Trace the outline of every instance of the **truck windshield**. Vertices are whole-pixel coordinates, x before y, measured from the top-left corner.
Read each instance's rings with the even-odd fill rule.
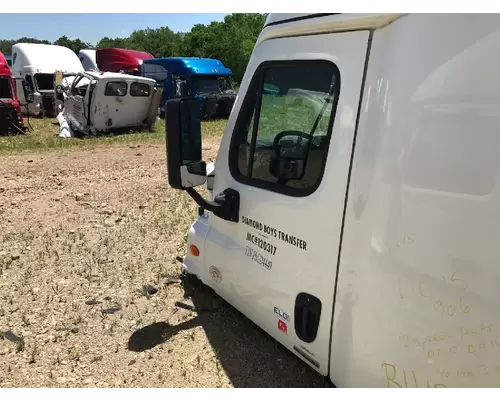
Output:
[[[234,88],[228,76],[195,76],[193,79],[193,84],[195,92],[200,93],[211,93],[218,94],[226,92],[233,92]]]
[[[13,93],[10,78],[5,76],[1,76],[0,79],[0,99],[12,99],[13,97]]]
[[[34,76],[38,90],[42,91],[49,90],[53,90],[54,88],[54,75],[52,74],[39,73],[34,75]]]

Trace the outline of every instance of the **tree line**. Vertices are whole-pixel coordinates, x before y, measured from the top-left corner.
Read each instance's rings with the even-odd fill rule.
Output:
[[[77,54],[82,49],[94,49],[110,47],[132,49],[150,52],[154,57],[165,57],[188,56],[214,58],[218,59],[233,72],[235,81],[240,82],[242,78],[257,38],[264,25],[267,14],[237,13],[226,16],[222,22],[213,22],[207,25],[197,24],[188,32],[174,32],[169,27],[139,29],[135,31],[125,38],[116,38],[104,37],[95,45],[83,41],[78,38],[73,40],[64,35],[52,43],[50,41],[27,37],[23,37],[16,40],[0,40],[0,52],[9,55],[14,44],[19,42],[30,43],[39,43],[60,45],[70,48]]]

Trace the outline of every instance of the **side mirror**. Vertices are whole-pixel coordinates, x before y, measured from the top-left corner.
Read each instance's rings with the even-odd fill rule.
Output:
[[[175,189],[185,190],[197,186],[203,185],[206,181],[206,165],[202,158],[201,129],[202,103],[200,100],[192,99],[170,99],[165,103],[167,168],[168,174],[168,181],[170,186]]]
[[[231,188],[226,189],[216,195],[213,200],[205,200],[193,187],[205,184],[207,180],[207,165],[202,161],[201,132],[201,122],[203,101],[191,98],[169,99],[165,104],[167,167],[169,184],[172,188],[184,190],[191,196],[200,207],[200,214],[206,210],[213,212],[215,216],[231,222],[239,222],[240,199],[239,192]],[[214,186],[210,179],[210,188]]]

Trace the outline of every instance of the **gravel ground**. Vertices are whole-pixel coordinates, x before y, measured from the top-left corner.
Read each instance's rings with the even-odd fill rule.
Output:
[[[311,369],[206,288],[198,288],[193,298],[186,290],[190,288],[177,282],[179,269],[173,258],[184,253],[186,233],[197,214],[195,205],[186,194],[167,188],[164,145],[155,143],[80,150],[52,151],[18,155],[3,155],[0,162],[0,333],[0,387],[321,387],[321,380]],[[215,158],[219,138],[204,139],[205,160]]]

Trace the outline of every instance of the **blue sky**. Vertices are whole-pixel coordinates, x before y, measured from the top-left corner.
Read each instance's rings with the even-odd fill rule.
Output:
[[[222,21],[227,14],[211,14],[205,13],[175,14],[66,14],[0,14],[0,39],[17,39],[21,37],[33,37],[53,41],[64,35],[72,39],[79,38],[83,41],[95,44],[103,37],[126,37],[136,29],[155,28],[167,26],[174,31],[189,31],[196,23],[207,24],[213,21]]]

